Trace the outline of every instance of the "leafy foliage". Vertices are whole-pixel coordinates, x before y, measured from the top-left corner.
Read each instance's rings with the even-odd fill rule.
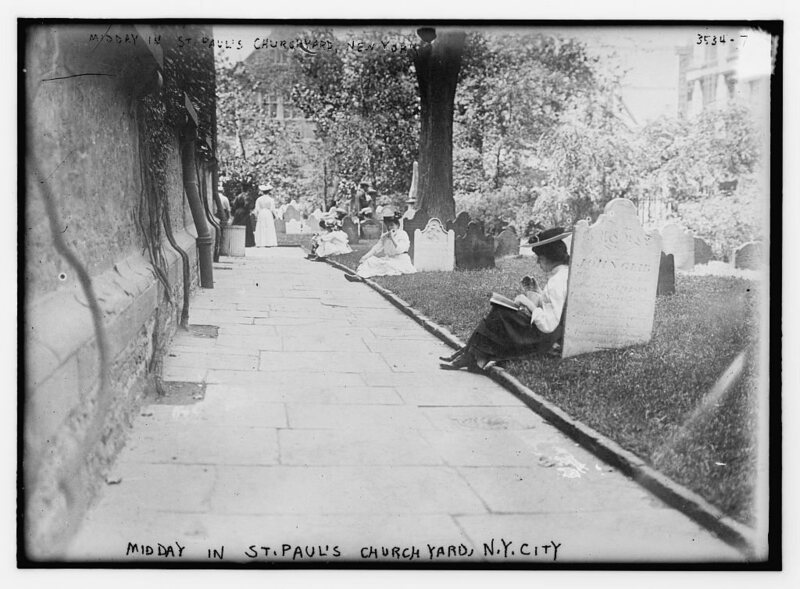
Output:
[[[230,199],[243,192],[255,196],[259,184],[268,183],[273,184],[278,201],[302,200],[305,195],[319,193],[320,173],[307,172],[308,163],[319,159],[319,147],[313,142],[303,141],[293,122],[274,118],[273,106],[269,101],[270,96],[278,94],[290,83],[295,73],[291,63],[278,67],[272,67],[269,61],[274,54],[265,52],[255,54],[247,63],[223,63],[218,66],[218,82],[217,95],[220,139],[219,156],[226,179],[223,189]]]
[[[327,170],[339,180],[340,198],[348,199],[358,182],[363,179],[371,181],[380,194],[398,194],[408,190],[413,162],[416,158],[419,127],[419,102],[412,67],[412,56],[408,50],[391,50],[392,46],[412,47],[415,39],[396,31],[361,31],[356,35],[335,36],[330,29],[308,31],[307,35],[324,40],[330,40],[331,50],[320,50],[313,55],[297,52],[293,56],[300,73],[292,89],[292,100],[316,126],[316,133],[322,142]],[[358,51],[358,43],[362,44],[363,51]]]
[[[517,178],[524,163],[524,151],[532,148],[540,137],[554,127],[574,99],[585,94],[596,86],[595,59],[589,57],[582,43],[546,35],[494,34],[475,32],[468,37],[456,99],[457,113],[454,123],[457,148],[474,150],[481,158],[484,185],[495,190]],[[456,189],[465,188],[456,183]]]
[[[672,199],[678,202],[695,201],[703,197],[713,195],[720,183],[751,175],[755,172],[759,160],[758,135],[751,113],[746,107],[734,104],[722,109],[704,110],[696,119],[661,118],[643,128],[639,142],[643,172],[646,176],[645,182],[650,187],[668,186]]]

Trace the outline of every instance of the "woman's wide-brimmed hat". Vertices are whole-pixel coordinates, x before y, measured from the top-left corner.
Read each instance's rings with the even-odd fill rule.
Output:
[[[384,206],[381,212],[381,216],[384,221],[389,220],[397,220],[401,217],[400,213],[396,211],[394,207],[390,206]]]
[[[529,239],[528,243],[534,248],[542,246],[562,240],[572,235],[572,231],[567,231],[561,227],[556,227],[541,231],[537,234]]]
[[[273,190],[273,186],[271,184],[267,183],[268,184],[260,184],[258,188],[260,192],[264,193]]]

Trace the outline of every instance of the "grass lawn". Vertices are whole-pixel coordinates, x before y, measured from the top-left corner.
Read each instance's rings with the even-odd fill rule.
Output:
[[[737,354],[753,343],[757,301],[754,283],[734,277],[676,275],[676,295],[657,298],[653,338],[648,344],[565,359],[531,356],[508,362],[507,370],[529,387],[580,420],[616,441],[674,480],[684,484],[739,521],[753,524],[752,502],[755,480],[756,434],[756,369],[749,359],[742,379],[721,402],[687,427],[686,421]],[[489,311],[488,296],[493,290],[512,296],[520,292],[519,279],[526,274],[533,274],[541,285],[545,282],[531,258],[516,257],[499,261],[498,268],[492,270],[418,273],[413,275],[377,278],[378,282],[465,341],[476,324]],[[334,258],[352,269],[371,244],[359,244],[353,253]]]

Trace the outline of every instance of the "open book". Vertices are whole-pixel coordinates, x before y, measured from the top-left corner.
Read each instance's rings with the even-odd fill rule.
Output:
[[[530,316],[530,312],[528,308],[516,303],[515,301],[501,294],[494,292],[489,299],[491,304],[522,312]]]

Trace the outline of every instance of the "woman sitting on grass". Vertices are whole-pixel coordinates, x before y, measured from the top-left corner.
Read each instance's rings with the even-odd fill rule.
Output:
[[[382,234],[378,241],[361,259],[355,275],[345,274],[345,278],[351,282],[375,276],[408,274],[416,271],[407,252],[410,247],[410,241],[407,233],[400,228],[400,215],[391,207],[386,206],[383,210],[382,214],[386,232]]]
[[[311,253],[307,258],[313,260],[321,260],[329,256],[335,255],[346,254],[352,252],[348,242],[347,234],[339,227],[334,219],[320,220],[319,226],[323,231],[314,235],[311,244]]]
[[[530,292],[526,295],[518,295],[514,300],[520,310],[514,310],[494,304],[489,314],[483,319],[470,337],[466,346],[440,364],[441,369],[486,369],[500,361],[517,356],[538,352],[547,352],[560,338],[562,331],[561,317],[566,298],[569,257],[566,245],[562,240],[569,235],[563,228],[553,228],[541,232],[531,241],[539,266],[547,276],[547,283],[543,290]]]

